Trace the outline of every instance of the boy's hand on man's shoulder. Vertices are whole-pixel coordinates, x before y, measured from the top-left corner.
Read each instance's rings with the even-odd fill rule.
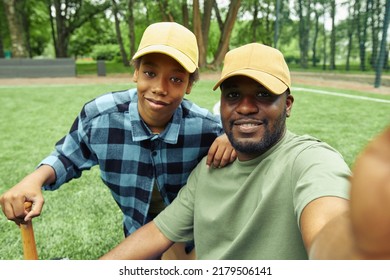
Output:
[[[212,166],[216,168],[224,167],[225,166],[234,161],[237,157],[236,152],[232,146],[226,134],[223,134],[215,139],[210,148],[207,157],[207,166]]]

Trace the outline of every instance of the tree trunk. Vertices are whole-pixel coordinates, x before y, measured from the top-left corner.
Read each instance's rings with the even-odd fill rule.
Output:
[[[129,35],[130,53],[130,54],[131,59],[134,55],[136,50],[135,41],[135,31],[134,29],[135,23],[133,11],[134,7],[134,0],[129,0],[128,3],[128,25]]]
[[[49,17],[50,18],[51,34],[52,37],[55,54],[55,57],[58,57],[57,44],[56,28],[55,29],[54,19],[51,12],[51,7],[52,5],[51,0],[46,0]]]
[[[272,45],[272,27],[270,18],[271,16],[271,4],[269,0],[263,2],[266,4],[264,20],[265,20],[265,34],[263,37],[263,43],[270,46]]]
[[[350,59],[352,51],[353,41],[353,36],[356,25],[356,11],[353,7],[353,3],[349,3],[348,12],[349,10],[349,15],[352,15],[352,18],[348,20],[347,28],[348,42],[347,48],[346,63],[346,71],[349,71],[350,69]]]
[[[22,5],[20,12],[21,13],[22,23],[23,29],[25,33],[25,40],[26,50],[28,54],[28,57],[32,58],[33,56],[31,47],[30,42],[31,38],[30,33],[30,20],[29,16],[31,13],[27,4],[25,1],[21,1]]]
[[[3,43],[2,32],[0,32],[0,58],[5,58],[4,46]],[[0,19],[0,31],[3,30],[4,26],[3,27],[2,22]],[[0,12],[2,8],[2,4],[0,4]]]
[[[199,0],[194,0],[193,3],[193,23],[194,33],[197,39],[197,41],[199,52],[199,67],[204,67],[206,64],[206,57],[205,46],[203,40],[201,21],[200,9]]]
[[[66,13],[66,7],[65,6],[62,12],[61,5],[61,1],[59,0],[54,0],[55,13],[56,39],[57,37],[56,46],[55,45],[56,49],[57,58],[62,58],[67,57],[68,41],[68,32],[65,25]]]
[[[307,68],[308,66],[308,54],[309,44],[310,10],[310,4],[311,6],[310,0],[306,1],[302,0],[298,0],[298,4],[299,24],[299,36],[300,58],[300,64],[302,68]],[[306,14],[304,13],[304,9],[306,6],[306,11],[305,9]]]
[[[188,28],[189,28],[189,14],[188,9],[187,0],[182,0],[181,3],[182,19],[183,25]]]
[[[365,47],[367,36],[367,13],[368,13],[367,9],[369,5],[368,0],[367,0],[366,4],[366,8],[362,12],[361,5],[361,1],[363,0],[356,0],[358,15],[358,23],[357,27],[358,31],[359,49],[360,65],[360,70],[362,71],[366,71],[366,45]]]
[[[376,69],[376,65],[378,57],[379,36],[377,35],[379,34],[381,29],[380,22],[381,21],[380,17],[381,15],[380,0],[374,0],[372,3],[372,7],[370,15],[371,17],[371,25],[372,51],[372,55],[370,61],[371,66],[375,69]]]
[[[208,48],[209,40],[209,34],[211,22],[211,19],[212,11],[215,0],[205,0],[204,3],[204,9],[202,23],[202,28],[203,42],[205,51],[206,61],[207,61]]]
[[[236,19],[241,2],[241,0],[231,0],[229,7],[228,13],[224,24],[223,25],[223,31],[222,31],[217,50],[214,60],[211,64],[214,68],[222,64],[224,57],[228,50],[231,35]]]
[[[25,43],[24,32],[22,22],[20,15],[21,14],[19,8],[24,1],[20,0],[3,0],[4,4],[4,9],[8,22],[9,29],[11,40],[11,46],[12,56],[16,58],[23,58],[27,57],[27,51]]]
[[[114,17],[115,23],[115,27],[118,45],[119,45],[122,62],[125,67],[128,67],[129,65],[129,59],[127,58],[127,54],[124,47],[121,31],[120,26],[120,22],[118,16],[118,8],[116,3],[115,0],[112,0],[112,10]]]
[[[385,62],[386,52],[387,38],[387,34],[390,18],[390,1],[388,0],[386,1],[385,10],[385,14],[383,23],[382,34],[381,44],[379,56],[376,69],[375,85],[375,89],[376,88],[380,87],[381,83],[381,76],[383,67]]]
[[[251,40],[252,42],[256,42],[257,40],[257,36],[259,24],[259,15],[258,17],[259,11],[259,2],[256,0],[255,0],[253,4],[254,6],[253,15],[253,19],[251,23]]]
[[[281,7],[281,1],[283,0],[276,0],[275,20],[274,29],[274,47],[277,48],[278,48],[279,32],[280,13]],[[256,2],[257,4],[257,1]]]
[[[56,50],[56,57],[59,58],[68,56],[68,46],[70,37],[75,30],[84,24],[92,19],[95,15],[100,14],[109,8],[110,8],[110,2],[105,1],[100,4],[92,4],[86,1],[76,0],[71,1],[71,0],[64,1],[60,0],[51,0],[54,8],[55,8],[55,26],[56,44],[55,46]]]
[[[160,8],[161,13],[163,20],[164,21],[168,21],[172,22],[175,21],[173,16],[169,9],[169,5],[167,0],[160,0],[158,1]]]
[[[331,19],[332,27],[331,31],[330,50],[330,70],[335,70],[336,68],[335,58],[336,56],[336,29],[335,22],[336,8],[336,4],[335,0],[332,0],[331,3]]]
[[[315,20],[313,40],[312,45],[312,65],[315,67],[317,64],[317,40],[319,32],[319,20],[320,14],[316,9],[314,12],[315,16]]]
[[[216,1],[212,1],[215,3],[213,3],[214,7],[213,7],[215,12],[219,28],[221,33],[223,32],[223,26],[224,26],[222,18],[220,14],[218,5]]]
[[[327,48],[326,50],[327,42],[327,37],[325,23],[325,5],[324,8],[324,12],[323,17],[324,15],[323,33],[323,51],[322,49],[323,55],[323,64],[322,69],[325,70],[326,70],[327,53]]]

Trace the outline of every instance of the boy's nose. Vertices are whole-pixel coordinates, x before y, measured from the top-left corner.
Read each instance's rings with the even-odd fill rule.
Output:
[[[152,90],[154,94],[165,95],[168,93],[168,85],[165,81],[165,80],[161,78],[157,80],[156,81],[154,85],[153,90]]]

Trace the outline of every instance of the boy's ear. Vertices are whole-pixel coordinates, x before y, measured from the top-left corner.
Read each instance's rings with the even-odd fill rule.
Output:
[[[190,94],[192,89],[193,83],[194,82],[189,82],[187,88],[186,87],[186,92],[184,93],[189,94]]]
[[[133,82],[135,82],[136,83],[138,79],[138,75],[139,71],[138,69],[135,69],[133,76]]]

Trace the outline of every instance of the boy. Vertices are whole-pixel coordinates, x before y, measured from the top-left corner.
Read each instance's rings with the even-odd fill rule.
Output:
[[[7,218],[18,223],[29,220],[40,214],[44,201],[41,189],[54,190],[74,178],[80,177],[82,172],[98,164],[103,182],[109,187],[114,198],[124,215],[124,232],[127,236],[158,214],[166,205],[170,204],[186,181],[189,174],[199,161],[210,151],[208,165],[223,166],[235,158],[235,153],[226,137],[222,136],[210,147],[213,142],[223,132],[218,118],[207,111],[184,99],[184,94],[190,94],[194,82],[198,79],[198,49],[195,35],[184,27],[176,23],[163,22],[150,25],[145,31],[133,60],[135,67],[134,79],[138,88],[105,94],[86,103],[67,135],[56,144],[56,150],[41,162],[36,170],[0,197],[2,209]],[[31,212],[27,213],[22,206],[25,201],[31,201],[33,205]]]

